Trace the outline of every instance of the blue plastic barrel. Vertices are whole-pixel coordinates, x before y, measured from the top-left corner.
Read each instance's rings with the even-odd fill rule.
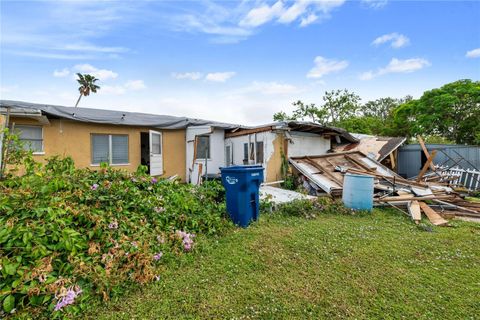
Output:
[[[252,220],[258,220],[259,212],[259,189],[260,185],[263,181],[263,167],[260,165],[246,165],[244,166],[235,166],[220,168],[221,171],[222,183],[225,188],[226,192],[227,211],[233,222],[242,227],[247,227]]]
[[[371,211],[373,207],[373,202],[374,180],[373,176],[360,175],[348,173],[344,175],[343,188],[342,200],[345,206],[352,209],[359,210],[367,210]]]

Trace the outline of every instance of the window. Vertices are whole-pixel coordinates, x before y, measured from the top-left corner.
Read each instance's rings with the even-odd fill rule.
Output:
[[[210,136],[198,136],[197,139],[197,146],[196,159],[210,159]]]
[[[105,162],[113,165],[118,164],[126,164],[129,162],[128,153],[128,135],[116,135],[96,134],[92,134],[91,137],[92,154],[91,159],[91,163],[96,166],[102,162]]]
[[[37,126],[15,125],[14,128],[14,132],[19,136],[19,140],[24,143],[24,149],[31,151],[35,153],[39,153],[43,152],[43,130],[41,126]]]
[[[250,149],[248,143],[244,143],[244,155],[243,160],[244,164],[248,164],[249,160],[254,160],[254,143],[250,143]]]
[[[226,166],[228,166],[232,165],[232,161],[231,146],[226,146],[225,151],[225,158]]]
[[[256,142],[256,163],[262,164],[264,161],[264,154],[263,145],[263,141],[260,141]]]

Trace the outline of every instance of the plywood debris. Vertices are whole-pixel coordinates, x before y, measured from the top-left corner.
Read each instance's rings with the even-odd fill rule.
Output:
[[[334,197],[341,197],[343,189],[343,178],[346,173],[351,173],[370,176],[374,177],[374,206],[390,206],[402,211],[411,217],[418,224],[421,220],[421,212],[423,211],[430,222],[437,226],[447,225],[447,221],[441,216],[460,216],[480,218],[480,203],[474,203],[466,200],[445,181],[432,181],[426,178],[428,175],[422,176],[432,165],[432,160],[435,156],[435,150],[428,154],[426,163],[418,179],[409,180],[400,176],[383,165],[358,151],[335,153],[318,156],[300,157],[289,158],[289,162],[308,183],[316,188],[318,193],[323,191]]]

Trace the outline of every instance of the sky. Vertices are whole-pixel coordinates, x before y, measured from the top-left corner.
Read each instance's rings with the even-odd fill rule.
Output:
[[[423,92],[460,79],[480,80],[480,1],[416,1],[372,0],[346,1],[341,0],[295,1],[142,1],[26,1],[0,0],[0,99],[73,106],[79,94],[75,76],[76,72],[93,74],[101,88],[97,93],[83,98],[78,106],[184,116],[249,125],[271,122],[274,112],[293,110],[292,102],[299,100],[320,105],[325,91],[345,88],[358,94],[363,102],[383,97],[421,96]]]

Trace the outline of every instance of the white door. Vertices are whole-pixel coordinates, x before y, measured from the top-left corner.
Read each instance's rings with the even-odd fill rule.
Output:
[[[150,175],[155,176],[163,174],[163,168],[162,145],[162,135],[160,132],[149,130],[149,139],[150,143],[149,147],[150,151]]]

